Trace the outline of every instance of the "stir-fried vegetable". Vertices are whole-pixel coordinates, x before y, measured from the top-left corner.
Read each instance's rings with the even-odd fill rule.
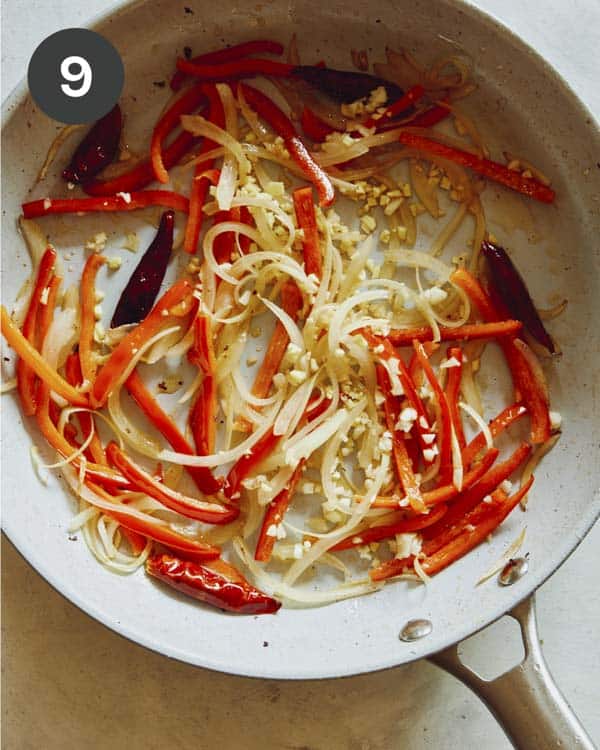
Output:
[[[258,614],[276,612],[282,600],[311,605],[372,592],[392,577],[430,577],[465,555],[491,534],[529,493],[534,464],[550,447],[561,418],[552,412],[543,368],[523,338],[524,329],[552,352],[554,346],[513,263],[486,233],[485,177],[544,203],[553,202],[554,191],[530,172],[492,161],[477,127],[455,104],[473,88],[467,67],[451,58],[404,80],[388,50],[388,64],[375,66],[375,73],[347,71],[269,59],[285,51],[277,41],[256,40],[179,61],[170,87],[179,93],[165,107],[148,136],[149,152],[131,166],[112,164],[120,136],[121,113],[118,107],[93,126],[64,170],[65,178],[88,194],[38,198],[22,205],[26,219],[63,214],[75,230],[81,214],[140,210],[159,230],[123,289],[108,332],[101,326],[105,255],[93,251],[83,262],[79,290],[61,292],[60,251],[48,246],[45,232],[31,221],[21,224],[32,251],[32,277],[12,316],[2,307],[2,334],[16,354],[16,385],[23,410],[58,457],[48,468],[58,468],[81,505],[73,521],[99,561],[122,574],[144,567],[149,575],[205,603],[230,612]],[[487,422],[482,405],[480,369],[490,347],[502,353],[514,382],[514,401]],[[529,420],[529,438],[502,455],[498,437],[524,416]],[[321,590],[311,576],[327,565],[340,584]],[[178,276],[159,297],[170,259]],[[453,117],[461,139],[444,131],[444,119]],[[488,279],[478,276],[480,250],[488,262]],[[236,553],[252,583],[227,560]],[[511,495],[510,480],[520,473],[521,488]],[[173,184],[174,190],[153,190],[151,183]],[[42,466],[35,448],[31,455],[38,472]],[[272,78],[250,87],[244,79]],[[269,94],[273,80],[282,99]]]

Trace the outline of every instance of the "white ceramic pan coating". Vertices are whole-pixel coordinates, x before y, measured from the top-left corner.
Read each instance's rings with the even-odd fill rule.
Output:
[[[454,1],[359,0],[325,3],[303,0],[253,5],[226,0],[217,4],[186,0],[191,13],[169,0],[139,0],[101,18],[93,27],[112,41],[123,57],[127,74],[122,103],[130,119],[146,133],[169,94],[152,83],[164,79],[186,44],[198,52],[253,38],[274,38],[286,43],[295,32],[305,61],[323,58],[334,67],[351,68],[350,49],[368,49],[371,60],[382,59],[385,47],[406,47],[420,57],[432,59],[455,44],[474,59],[479,87],[469,106],[494,154],[505,148],[526,156],[551,177],[558,196],[555,206],[523,202],[506,191],[489,186],[483,195],[491,230],[513,249],[534,296],[544,307],[565,296],[570,301],[566,312],[552,326],[564,352],[548,371],[553,404],[563,415],[563,434],[556,448],[540,469],[527,513],[529,573],[512,587],[474,586],[478,578],[513,540],[525,521],[518,510],[491,541],[435,578],[427,595],[394,584],[371,596],[314,609],[283,609],[274,617],[234,617],[194,604],[155,585],[141,573],[121,578],[105,570],[90,555],[84,544],[68,541],[66,529],[73,512],[73,502],[57,480],[42,489],[31,468],[29,453],[32,436],[11,396],[3,397],[3,528],[13,543],[47,580],[86,612],[120,633],[152,649],[190,663],[235,674],[288,679],[336,677],[383,669],[440,652],[500,617],[530,595],[574,549],[600,513],[598,462],[592,458],[600,439],[597,381],[600,346],[600,257],[599,176],[600,135],[594,120],[554,71],[504,27],[474,9]],[[23,84],[5,104],[3,115],[3,299],[10,302],[27,273],[27,255],[14,220],[58,127],[34,107]],[[407,619],[418,616],[432,620],[433,634],[411,644],[400,642],[398,632]],[[546,696],[550,710],[540,713],[540,723],[554,710],[553,696]]]

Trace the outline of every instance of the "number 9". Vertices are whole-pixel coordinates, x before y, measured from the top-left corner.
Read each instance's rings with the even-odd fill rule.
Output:
[[[68,56],[62,62],[60,68],[60,72],[64,80],[72,82],[82,81],[81,86],[75,89],[70,84],[66,83],[61,84],[61,88],[64,94],[73,98],[77,98],[85,96],[91,88],[92,82],[92,69],[88,62],[85,58],[78,56]],[[79,71],[75,73],[71,72],[70,67],[75,65],[79,66]]]

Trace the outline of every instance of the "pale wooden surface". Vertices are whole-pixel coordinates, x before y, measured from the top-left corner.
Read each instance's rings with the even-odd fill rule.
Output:
[[[45,583],[3,538],[2,543],[3,716],[2,747],[11,750],[58,750],[83,747],[93,750],[151,750],[167,747],[315,750],[465,749],[508,750],[509,744],[484,706],[456,681],[423,662],[387,672],[335,681],[292,683],[252,680],[208,672],[169,660],[122,639],[75,608]],[[600,597],[596,577],[600,566],[600,528],[596,527],[567,563],[542,588],[538,596],[538,613],[545,654],[556,679],[595,741],[600,744],[600,713],[596,705],[600,678]],[[600,5],[596,0],[544,0],[531,6],[515,0],[480,0],[476,4],[494,14],[537,47],[567,79],[596,115],[600,117],[600,94],[598,90]],[[37,43],[54,30],[85,23],[90,16],[111,5],[105,0],[28,0],[3,0],[3,96],[18,82]],[[468,652],[472,660],[510,651],[505,629],[498,628],[475,642]]]

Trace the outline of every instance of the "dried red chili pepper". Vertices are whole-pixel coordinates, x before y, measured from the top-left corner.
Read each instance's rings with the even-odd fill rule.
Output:
[[[379,87],[384,87],[387,92],[387,97],[390,102],[400,99],[403,95],[403,90],[395,84],[381,78],[365,73],[350,71],[343,71],[317,66],[297,66],[291,72],[292,76],[298,77],[327,95],[334,100],[341,103],[350,103],[368,96],[370,92]]]
[[[62,173],[63,179],[69,182],[79,184],[90,180],[94,177],[113,161],[118,149],[122,126],[122,116],[118,103],[111,111],[95,123],[77,147],[69,165]]]
[[[319,197],[320,206],[329,206],[335,200],[335,191],[328,176],[320,166],[315,162],[297,133],[294,126],[288,116],[262,92],[245,84],[239,84],[249,106],[257,112],[284,141],[292,159],[301,169],[306,179],[314,184]]]
[[[505,250],[501,247],[488,241],[482,241],[482,251],[487,260],[491,284],[491,291],[498,295],[502,303],[517,319],[521,320],[532,336],[541,344],[552,353],[556,352],[554,342],[546,330],[522,277]]]
[[[282,606],[279,602],[251,585],[237,570],[223,561],[217,560],[214,564],[201,565],[192,561],[184,561],[168,553],[150,556],[146,563],[146,573],[191,597],[226,611],[243,614],[265,614],[274,613]]]
[[[146,317],[152,307],[159,291],[171,253],[173,245],[174,211],[167,211],[162,216],[156,236],[135,269],[121,295],[111,321],[111,328],[130,323],[136,323]]]

